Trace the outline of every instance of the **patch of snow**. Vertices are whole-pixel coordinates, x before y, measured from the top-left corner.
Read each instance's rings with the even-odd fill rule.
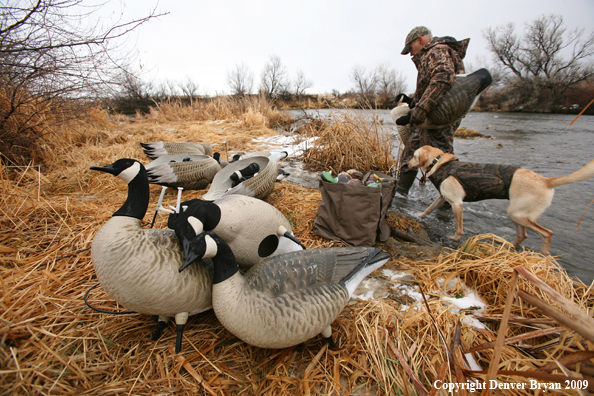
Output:
[[[304,139],[300,136],[294,135],[283,134],[252,139],[254,142],[268,144],[267,149],[277,149],[283,151],[287,151],[289,156],[292,156],[306,150],[307,148],[312,146],[317,137],[315,137]]]
[[[473,327],[477,329],[487,329],[487,327],[481,322],[477,319],[471,316],[466,316],[466,315],[461,318],[462,322],[471,327]]]
[[[486,304],[482,301],[475,291],[468,291],[464,298],[443,297],[442,300],[449,302],[457,308],[460,309],[467,309],[473,307],[485,308]]]
[[[465,353],[464,356],[465,356],[467,360],[469,365],[470,365],[469,369],[475,371],[482,371],[482,369],[478,364],[471,353]]]
[[[383,269],[381,272],[383,276],[385,276],[391,280],[394,281],[409,275],[408,273],[387,269]]]

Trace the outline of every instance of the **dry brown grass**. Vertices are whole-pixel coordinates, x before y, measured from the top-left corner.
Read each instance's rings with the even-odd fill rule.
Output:
[[[495,339],[513,268],[522,265],[586,311],[594,301],[585,285],[573,283],[551,258],[528,252],[517,253],[510,245],[492,235],[472,238],[458,251],[446,252],[432,261],[415,261],[397,258],[385,267],[413,273],[412,286],[423,286],[432,314],[419,302],[412,302],[393,289],[388,298],[350,304],[333,324],[339,348],[331,351],[320,337],[291,348],[274,351],[252,347],[236,339],[223,328],[211,311],[192,318],[186,328],[183,353],[173,353],[175,334],[172,324],[157,343],[149,340],[155,324],[148,315],[110,315],[92,311],[83,302],[84,293],[97,282],[88,251],[95,233],[127,197],[126,186],[118,179],[90,171],[88,166],[106,164],[124,156],[147,162],[137,142],[158,140],[214,142],[220,148],[252,150],[245,142],[259,133],[275,133],[262,127],[246,126],[241,119],[211,123],[177,119],[165,124],[151,119],[123,120],[97,129],[97,139],[61,148],[50,167],[43,167],[40,175],[34,168],[0,169],[0,308],[0,392],[7,395],[52,394],[98,395],[167,395],[171,394],[262,395],[300,394],[323,395],[422,394],[412,383],[414,377],[427,391],[448,359],[447,350],[456,350],[455,329],[460,326],[460,348],[463,352]],[[313,223],[321,197],[317,190],[280,182],[266,200],[283,212],[292,223],[296,236],[309,248],[340,245],[313,235]],[[522,341],[522,347],[504,346],[501,367],[517,370],[534,369],[574,351],[594,349],[590,342],[570,330],[558,334]],[[464,291],[462,283],[478,291],[491,307],[482,315],[491,321],[490,329],[477,329],[460,320],[438,296],[448,293],[454,295]],[[529,324],[513,320],[506,333],[510,336],[528,333],[537,328],[555,328],[542,313],[525,305],[515,305],[512,314],[530,320]],[[89,296],[95,306],[122,310],[98,287]],[[485,370],[494,352],[491,347],[472,353]],[[152,202],[144,221],[150,221],[159,187],[152,186]],[[548,302],[555,303],[524,281],[519,285]],[[440,280],[461,279],[447,291]],[[446,373],[445,382],[458,382],[453,369]],[[379,271],[371,276],[390,282],[395,288],[404,285],[387,280]],[[499,376],[497,380],[517,383],[522,378]],[[184,198],[199,197],[203,192],[184,192]],[[155,226],[165,227],[166,218],[161,214]],[[584,362],[571,372],[585,370],[590,363]],[[535,394],[519,390],[509,394]],[[174,201],[172,193],[165,198]]]
[[[259,126],[272,128],[279,124],[290,121],[290,116],[277,110],[271,101],[264,96],[260,95],[258,96],[247,96],[243,97],[221,96],[201,101],[196,101],[192,106],[188,106],[176,101],[169,101],[155,104],[150,110],[150,114],[151,118],[158,122],[187,121],[193,120],[198,121],[235,120],[240,120],[248,126]]]
[[[308,137],[319,137],[307,151],[300,157],[307,166],[319,171],[327,170],[336,174],[351,169],[356,169],[364,171],[371,170],[376,170],[388,173],[395,169],[395,162],[391,155],[392,146],[390,130],[378,122],[370,122],[368,114],[362,112],[342,111],[334,111],[329,119],[312,119],[297,131]]]

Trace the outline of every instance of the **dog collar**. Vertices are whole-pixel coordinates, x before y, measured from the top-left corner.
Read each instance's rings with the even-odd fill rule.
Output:
[[[428,172],[433,166],[437,164],[440,159],[441,159],[442,155],[438,155],[438,156],[434,158],[434,159],[427,169]]]

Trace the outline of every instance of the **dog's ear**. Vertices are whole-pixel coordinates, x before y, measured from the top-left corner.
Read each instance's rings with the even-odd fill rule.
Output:
[[[432,175],[438,169],[444,164],[451,161],[455,160],[457,157],[452,154],[448,153],[446,153],[442,155],[442,156],[429,172],[427,173],[426,177],[428,177]]]
[[[427,150],[423,149],[425,148],[421,148],[417,150],[418,155],[419,167],[424,170],[425,170],[428,165],[427,163],[428,159],[428,155]]]

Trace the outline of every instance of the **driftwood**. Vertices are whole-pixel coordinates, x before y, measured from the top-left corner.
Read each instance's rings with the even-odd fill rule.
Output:
[[[391,227],[391,236],[407,242],[415,243],[419,245],[425,246],[438,247],[440,248],[444,246],[437,243],[422,237],[416,234],[413,229],[409,225],[407,232],[403,231],[400,229],[395,227]]]

